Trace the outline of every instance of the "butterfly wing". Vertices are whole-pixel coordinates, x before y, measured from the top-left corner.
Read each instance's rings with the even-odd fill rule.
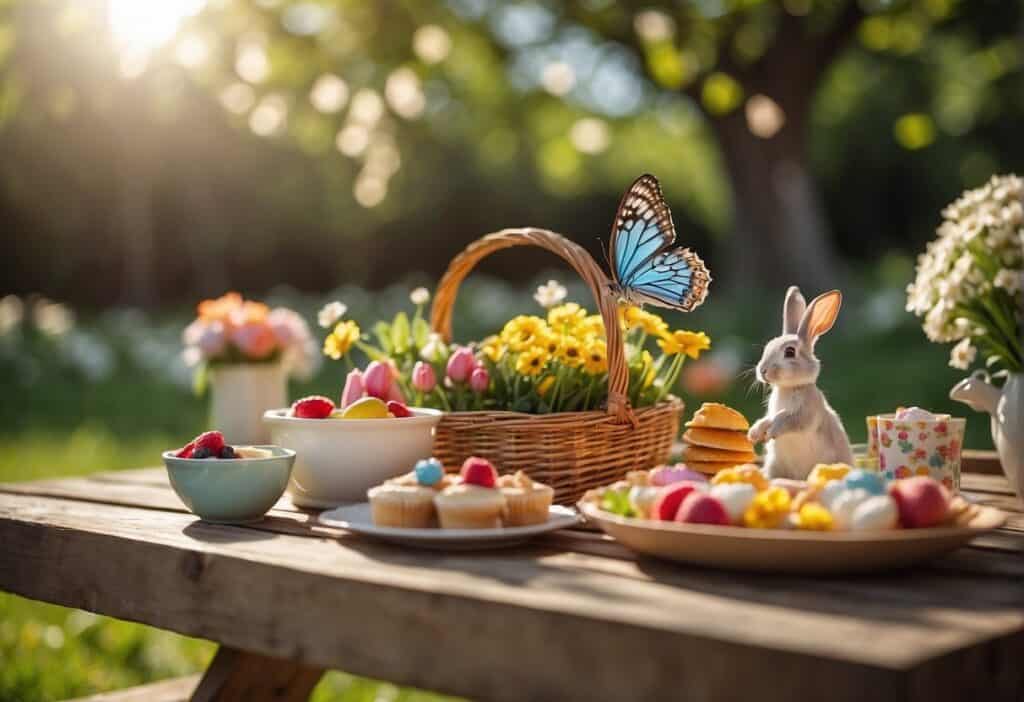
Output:
[[[616,216],[611,238],[611,267],[616,286],[627,300],[637,303],[648,302],[659,306],[689,311],[700,305],[705,299],[710,276],[702,260],[689,249],[681,248],[670,249],[676,237],[670,210],[663,197],[659,183],[654,176],[644,174],[634,182],[623,197]]]
[[[657,253],[645,267],[635,273],[629,285],[623,289],[627,298],[635,302],[647,302],[663,307],[689,312],[702,304],[707,294],[710,276],[705,265],[698,255],[689,249],[678,247],[673,249]]]
[[[658,251],[671,245],[675,239],[675,232],[669,209],[662,196],[659,183],[653,176],[646,174],[639,177],[626,192],[618,208],[611,235],[611,268],[614,279],[622,288],[627,287],[632,276],[652,260]]]

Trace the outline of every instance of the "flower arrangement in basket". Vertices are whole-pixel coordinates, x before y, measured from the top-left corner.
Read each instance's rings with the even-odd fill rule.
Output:
[[[446,410],[435,437],[434,454],[445,466],[456,466],[472,455],[484,456],[506,470],[521,470],[556,489],[555,501],[573,504],[586,490],[615,480],[630,470],[648,468],[667,459],[678,430],[683,403],[671,393],[686,358],[695,358],[711,344],[703,332],[671,331],[660,317],[642,309],[635,303],[649,302],[688,311],[703,302],[710,278],[700,259],[686,249],[670,248],[676,233],[654,177],[644,175],[633,184],[620,206],[612,238],[613,280],[583,248],[553,232],[537,229],[508,229],[481,238],[454,258],[438,285],[428,324],[422,313],[429,294],[424,290],[413,291],[414,316],[399,313],[391,322],[378,322],[367,337],[353,320],[341,320],[336,303],[323,310],[321,323],[332,328],[324,343],[324,354],[336,359],[346,358],[351,348],[359,348],[372,359],[366,370],[351,369],[340,400],[343,408],[368,394],[383,400],[399,400]],[[451,345],[452,311],[460,283],[479,261],[490,253],[515,246],[538,246],[561,256],[584,279],[596,303],[596,315],[576,303],[562,303],[565,291],[555,282],[538,290],[537,300],[548,309],[545,317],[523,315],[510,320],[500,332],[468,347]]]

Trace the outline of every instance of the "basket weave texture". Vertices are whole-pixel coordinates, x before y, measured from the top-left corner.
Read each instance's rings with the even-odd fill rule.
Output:
[[[460,465],[468,456],[482,456],[493,462],[503,472],[522,470],[536,480],[554,487],[556,504],[574,504],[586,490],[613,482],[632,470],[645,469],[666,461],[678,431],[683,402],[672,395],[656,405],[633,410],[627,399],[629,376],[615,298],[610,293],[610,280],[588,252],[559,234],[542,229],[506,229],[476,240],[452,260],[437,289],[431,313],[431,327],[447,341],[451,339],[452,311],[460,283],[482,258],[501,249],[526,245],[539,246],[564,258],[587,284],[603,318],[607,340],[609,375],[609,395],[604,409],[539,415],[505,411],[454,412],[445,414],[435,433],[434,455],[446,466]]]

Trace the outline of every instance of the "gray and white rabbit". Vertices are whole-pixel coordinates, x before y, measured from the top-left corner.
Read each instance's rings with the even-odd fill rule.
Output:
[[[772,386],[766,414],[749,429],[748,436],[753,443],[767,442],[764,471],[771,478],[805,479],[815,463],[853,463],[852,453],[848,437],[840,419],[816,385],[821,364],[814,354],[814,347],[818,338],[833,326],[841,306],[842,294],[836,290],[821,294],[807,305],[797,286],[791,286],[787,292],[783,312],[783,334],[767,342],[756,370],[757,380]]]

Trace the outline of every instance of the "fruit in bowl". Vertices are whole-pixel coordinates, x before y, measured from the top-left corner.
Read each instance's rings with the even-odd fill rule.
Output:
[[[163,457],[172,488],[189,510],[206,521],[222,523],[245,523],[260,520],[283,494],[288,483],[296,455],[294,451],[274,445],[233,447],[225,443],[223,435],[216,430],[200,435],[180,449],[165,451]]]
[[[350,403],[342,410],[335,409],[323,418],[305,418],[297,409],[301,401],[292,407],[266,411],[264,417],[274,443],[295,450],[298,454],[288,491],[294,503],[302,507],[322,509],[331,508],[347,502],[363,501],[369,489],[405,472],[419,460],[431,457],[435,428],[443,414],[438,410],[413,407],[368,396]]]

